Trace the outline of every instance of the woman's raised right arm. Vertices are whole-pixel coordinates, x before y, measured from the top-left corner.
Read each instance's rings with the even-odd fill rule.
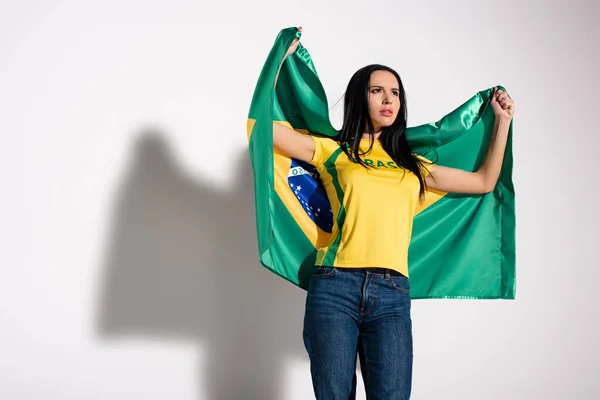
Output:
[[[312,160],[315,149],[315,145],[313,140],[310,136],[300,133],[289,127],[277,122],[273,122],[273,141],[274,147],[293,158],[308,162]],[[295,39],[286,54],[286,58],[295,52],[298,46],[299,39]],[[301,27],[298,27],[299,31],[303,31]]]
[[[310,136],[298,132],[288,127],[274,121],[273,126],[273,143],[276,148],[292,158],[298,159],[309,163],[313,157],[315,149],[315,145],[313,140]]]

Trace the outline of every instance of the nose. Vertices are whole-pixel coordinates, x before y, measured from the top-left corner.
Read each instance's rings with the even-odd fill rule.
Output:
[[[392,103],[391,98],[389,94],[385,93],[384,95],[383,102],[385,104],[390,104]]]

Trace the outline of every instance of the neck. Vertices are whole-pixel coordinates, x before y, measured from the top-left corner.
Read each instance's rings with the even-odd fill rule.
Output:
[[[378,140],[379,139],[381,135],[381,131],[375,132],[373,136],[374,140]],[[368,133],[363,133],[362,138],[363,139],[369,139],[371,135]]]

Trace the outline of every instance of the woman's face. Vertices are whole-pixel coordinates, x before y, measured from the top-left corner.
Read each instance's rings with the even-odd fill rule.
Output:
[[[375,133],[380,132],[383,127],[390,126],[395,120],[398,115],[400,108],[400,95],[399,84],[395,76],[391,72],[379,70],[372,73],[370,77],[369,86],[369,114],[374,127]]]

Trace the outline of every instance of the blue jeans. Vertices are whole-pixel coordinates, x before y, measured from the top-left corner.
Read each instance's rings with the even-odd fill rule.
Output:
[[[309,356],[313,387],[317,400],[346,400],[356,398],[356,360],[358,355],[368,400],[391,400],[410,399],[413,357],[412,324],[410,314],[411,303],[408,278],[390,274],[388,269],[371,272],[367,269],[351,269],[328,267],[315,267],[307,293],[303,334],[304,343]]]

